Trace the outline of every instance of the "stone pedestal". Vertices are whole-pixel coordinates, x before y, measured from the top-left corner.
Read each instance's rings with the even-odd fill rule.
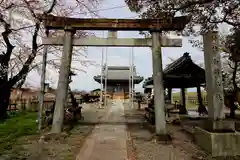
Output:
[[[204,51],[205,66],[206,82],[207,93],[208,107],[208,120],[203,121],[200,127],[195,127],[194,132],[193,131],[195,141],[197,145],[198,145],[210,153],[212,157],[224,157],[228,156],[229,157],[240,156],[240,133],[235,131],[235,122],[225,120],[224,107],[223,87],[222,83],[221,62],[221,57],[219,51],[218,36],[218,32],[208,32],[203,35]]]
[[[229,157],[229,159],[234,158],[232,157],[240,156],[240,134],[239,132],[225,133],[213,133],[203,129],[199,127],[196,127],[194,133],[194,135],[195,143],[205,150],[210,153],[212,157],[216,157],[221,158]]]
[[[233,121],[221,120],[217,121],[209,120],[204,120],[201,127],[206,130],[210,132],[214,132],[225,133],[234,132],[235,130],[235,122]]]

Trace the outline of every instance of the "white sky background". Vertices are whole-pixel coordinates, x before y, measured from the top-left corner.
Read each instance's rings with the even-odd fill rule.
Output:
[[[101,61],[102,47],[89,47],[87,54],[88,55],[87,59],[95,61],[99,65],[93,66],[85,67],[86,73],[78,73],[78,76],[73,77],[73,81],[71,84],[72,89],[84,90],[89,91],[93,89],[100,88],[100,84],[93,80],[93,76],[100,74],[100,67]],[[183,55],[184,52],[189,52],[194,62],[198,63],[202,63],[204,58],[203,56],[203,52],[197,48],[193,48],[188,41],[191,38],[187,37],[183,37],[183,47],[179,48],[162,48],[163,58],[163,68],[172,61],[167,57],[171,57],[172,59],[176,59]],[[146,78],[152,76],[152,54],[150,48],[134,48],[134,64],[136,68],[138,75],[143,76]],[[129,56],[131,48],[110,47],[107,49],[108,55],[108,65],[114,65],[118,66],[125,65],[129,65]],[[108,10],[100,11],[99,14],[101,17],[108,18],[134,18],[135,15],[137,19],[137,15],[129,11],[127,5],[126,7],[111,9],[113,10]],[[112,7],[126,5],[124,0],[105,0],[99,9],[114,8]],[[36,72],[31,72],[27,79],[28,83],[36,87],[40,87],[40,77]],[[137,32],[130,32],[118,31],[118,38],[126,38],[143,37]],[[50,83],[51,87],[57,87],[58,74],[54,71],[50,71],[51,73],[51,81],[55,81]],[[143,91],[142,87],[142,83],[138,84],[140,85],[136,85],[136,91]],[[95,32],[97,36],[102,37],[103,33],[102,31],[98,31],[100,32]],[[75,68],[76,66],[82,67],[80,64],[74,64]],[[105,32],[105,37],[107,36],[107,32]]]

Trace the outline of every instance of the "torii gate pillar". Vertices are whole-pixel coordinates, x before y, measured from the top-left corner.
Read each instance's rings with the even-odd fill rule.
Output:
[[[152,32],[152,61],[154,89],[154,98],[155,118],[155,124],[156,134],[159,135],[166,135],[167,133],[166,127],[165,112],[164,90],[163,81],[163,73],[162,60],[161,41],[161,32]]]
[[[63,53],[62,53],[60,70],[59,75],[60,73],[59,77],[56,95],[56,100],[54,112],[55,113],[53,118],[52,133],[60,133],[62,129],[60,124],[62,124],[64,119],[64,118],[65,117],[60,115],[64,115],[64,109],[67,104],[68,100],[67,99],[68,89],[68,85],[70,72],[72,57],[72,48],[73,48],[72,44],[74,32],[72,28],[70,27],[65,27],[64,42]]]

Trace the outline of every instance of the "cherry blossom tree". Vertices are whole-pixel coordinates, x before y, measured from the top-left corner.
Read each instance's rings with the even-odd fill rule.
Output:
[[[68,0],[70,1],[58,0],[47,1],[39,0],[0,0],[0,29],[1,33],[0,42],[0,68],[1,66],[0,75],[0,119],[4,120],[7,116],[6,112],[8,107],[12,87],[21,86],[25,82],[27,74],[32,70],[39,70],[41,63],[41,57],[43,50],[43,45],[41,45],[41,37],[45,36],[45,30],[37,16],[37,14],[53,14],[59,16],[80,17],[87,16],[91,16],[97,13],[90,11],[98,6],[99,2],[98,0]],[[49,47],[48,54],[49,57],[48,62],[53,68],[58,68],[61,51],[61,47]],[[83,48],[74,50],[74,55],[73,60],[86,55]],[[78,31],[75,36],[87,36],[89,33]],[[49,32],[52,36],[61,35],[62,31]],[[89,63],[89,62],[78,60],[83,64]]]

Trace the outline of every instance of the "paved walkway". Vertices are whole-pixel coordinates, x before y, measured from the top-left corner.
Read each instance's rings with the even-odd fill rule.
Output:
[[[109,108],[106,114],[101,120],[102,123],[96,126],[95,127],[92,133],[86,140],[80,151],[80,152],[77,157],[77,160],[113,160],[111,159],[118,160],[127,160],[127,145],[126,143],[127,139],[127,135],[124,115],[124,111],[123,102],[120,100],[116,100]]]

